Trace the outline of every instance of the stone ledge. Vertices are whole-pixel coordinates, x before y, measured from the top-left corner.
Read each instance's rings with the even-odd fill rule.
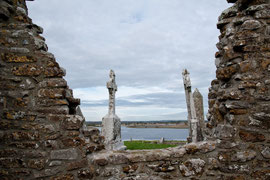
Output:
[[[114,164],[116,165],[128,163],[149,162],[166,160],[174,158],[181,158],[185,155],[187,154],[202,153],[207,153],[212,151],[216,149],[216,142],[214,141],[204,141],[196,143],[192,143],[179,147],[169,148],[165,149],[149,150],[138,150],[116,151],[102,151],[96,154],[94,154],[88,155],[88,161],[91,163],[96,164],[100,166],[103,166],[107,164]]]

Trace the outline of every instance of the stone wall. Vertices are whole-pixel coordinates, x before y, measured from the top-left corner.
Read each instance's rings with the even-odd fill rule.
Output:
[[[76,107],[80,101],[73,98],[71,91],[62,77],[64,72],[55,61],[53,55],[47,52],[47,47],[44,42],[44,38],[40,36],[43,30],[28,19],[24,0],[0,0],[0,48],[1,52],[0,67],[1,78],[0,105],[0,144],[0,179],[31,179],[35,178],[46,179],[123,179],[127,180],[158,179],[218,179],[231,180],[270,179],[270,137],[269,133],[270,123],[270,16],[270,5],[268,0],[227,0],[234,5],[221,14],[217,26],[221,33],[217,46],[218,50],[216,54],[217,79],[212,81],[209,96],[209,113],[206,133],[207,141],[196,143],[191,143],[181,147],[158,150],[124,151],[109,151],[103,150],[102,139],[96,129],[87,129],[84,125],[84,118],[76,113]]]
[[[55,180],[54,176],[58,176],[72,179],[73,176],[85,176],[89,170],[89,165],[86,159],[86,155],[104,148],[101,142],[101,138],[97,129],[87,129],[84,125],[84,118],[76,113],[80,100],[72,97],[72,90],[68,88],[67,83],[63,78],[65,72],[55,60],[54,56],[49,52],[42,36],[42,28],[32,23],[31,19],[27,15],[27,8],[24,0],[0,0],[0,157],[0,179],[28,179],[49,177]],[[88,169],[79,170],[77,169],[87,167]]]

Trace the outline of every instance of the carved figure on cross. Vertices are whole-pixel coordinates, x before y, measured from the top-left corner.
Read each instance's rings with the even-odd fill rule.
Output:
[[[115,94],[117,90],[117,86],[115,80],[115,74],[113,70],[110,70],[110,75],[109,73],[110,79],[107,83],[107,87],[109,92],[109,110],[108,114],[110,115],[114,115],[115,113]]]

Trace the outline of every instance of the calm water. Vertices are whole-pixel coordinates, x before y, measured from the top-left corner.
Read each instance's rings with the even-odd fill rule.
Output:
[[[134,140],[138,139],[141,140],[158,140],[162,138],[163,136],[165,139],[166,140],[186,140],[186,139],[188,135],[188,129],[181,129],[163,128],[129,128],[122,126],[121,129],[122,140],[130,140],[131,137]]]

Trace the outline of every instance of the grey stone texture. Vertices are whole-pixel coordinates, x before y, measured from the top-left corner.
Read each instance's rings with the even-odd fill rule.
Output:
[[[205,132],[206,140],[173,148],[154,150],[120,151],[104,150],[103,138],[97,129],[86,127],[83,116],[76,110],[81,101],[72,97],[72,92],[63,79],[65,72],[55,60],[54,56],[48,52],[42,36],[42,28],[32,23],[31,19],[27,16],[27,8],[24,0],[1,0],[0,5],[0,148],[0,179],[48,179],[52,180],[65,179],[123,180],[176,179],[204,179],[237,180],[270,179],[270,137],[269,132],[270,108],[270,85],[269,80],[270,58],[270,7],[269,0],[226,0],[233,5],[221,14],[217,26],[221,33],[217,45],[218,51],[215,55],[217,59],[216,79],[212,81],[208,96],[209,107]],[[35,38],[41,40],[35,42]]]

